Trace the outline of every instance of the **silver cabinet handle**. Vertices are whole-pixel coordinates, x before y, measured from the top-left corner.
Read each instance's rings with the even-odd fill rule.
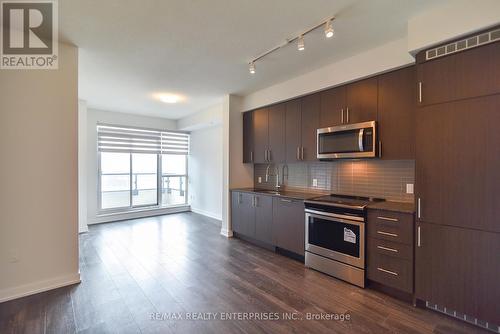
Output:
[[[422,82],[418,82],[418,102],[421,103],[422,103]]]
[[[258,196],[254,196],[254,199],[255,205],[253,206],[258,207]]]
[[[384,250],[393,252],[398,253],[398,250],[396,249],[386,247],[382,246],[377,246],[377,248]]]
[[[281,202],[292,203],[292,200],[286,199],[281,199]]]
[[[379,156],[381,159],[382,155],[382,144],[380,140],[379,142]]]
[[[389,221],[394,222],[398,222],[399,220],[395,218],[391,218],[382,216],[377,216],[377,219]]]
[[[420,247],[421,247],[421,228],[419,225],[417,228],[417,246]]]
[[[250,154],[250,161],[253,162],[254,161],[253,156],[253,151],[251,151]]]
[[[342,107],[341,112],[341,124],[345,123],[344,122],[344,110]]]
[[[240,192],[238,195],[238,204],[242,204],[242,195]]]
[[[377,235],[378,234],[394,237],[398,237],[398,235],[397,234],[381,231],[377,231]]]
[[[417,216],[420,220],[421,216],[421,198],[419,197],[417,201]]]
[[[304,160],[304,148],[302,145],[301,150],[301,160]]]
[[[272,151],[270,150],[268,150],[268,162],[271,162],[272,158]]]
[[[347,106],[346,111],[346,123],[349,123],[349,109]]]
[[[300,148],[301,147],[297,146],[296,155],[296,159],[299,160],[300,160]]]
[[[376,269],[382,272],[390,274],[396,276],[398,276],[398,273],[396,272],[390,271],[379,267]]]

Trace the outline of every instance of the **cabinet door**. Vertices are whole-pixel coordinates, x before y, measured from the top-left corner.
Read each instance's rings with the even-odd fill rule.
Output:
[[[315,94],[304,97],[301,101],[302,117],[302,129],[301,133],[302,139],[301,160],[310,161],[317,161],[317,130],[319,126],[320,98],[320,93]]]
[[[276,246],[295,253],[304,257],[305,239],[305,222],[304,204],[302,201],[298,201],[282,198],[273,198],[273,225],[272,229],[273,235],[273,241]]]
[[[271,196],[255,195],[255,238],[260,241],[270,244],[272,243],[272,229],[273,213],[272,202],[273,198]]]
[[[254,163],[266,163],[267,152],[269,141],[269,129],[268,108],[262,108],[257,110],[253,111],[253,124],[254,146]]]
[[[253,119],[253,111],[243,113],[243,163],[253,163],[254,148]]]
[[[253,205],[253,194],[249,193],[239,192],[232,192],[232,198],[231,217],[232,227],[233,231],[239,234],[250,237],[255,238],[255,209]]]
[[[377,77],[373,77],[352,83],[346,86],[346,123],[354,123],[377,120],[377,109],[378,85],[378,81]]]
[[[416,297],[461,313],[494,323],[500,323],[500,312],[498,312],[498,300],[500,296],[500,286],[497,281],[500,274],[497,254],[500,254],[500,234],[494,233],[418,222],[417,227],[416,259],[415,266],[415,289]],[[420,241],[417,239],[420,232]]]
[[[342,124],[346,122],[346,116],[345,112],[346,106],[346,90],[344,85],[339,87],[333,88],[325,91],[321,93],[320,121],[319,124],[320,128],[330,127]]]
[[[388,73],[380,76],[378,80],[378,129],[380,144],[380,154],[383,159],[395,160],[410,159],[415,159],[415,130],[416,88],[415,84],[416,80],[416,67],[413,66]]]
[[[497,42],[433,60],[419,64],[418,67],[418,80],[422,86],[422,100],[421,105],[426,105],[468,98],[500,93],[500,43]]]
[[[285,128],[286,134],[286,161],[290,163],[295,162],[300,160],[300,150],[302,145],[301,140],[302,121],[301,118],[301,105],[300,100],[293,100],[286,103],[286,124]]]
[[[417,145],[416,168],[416,197],[420,199],[420,220],[433,223],[500,233],[500,224],[498,224],[498,203],[500,203],[500,178],[497,173],[500,163],[500,132],[497,127],[500,122],[500,94],[423,107],[417,111]]]
[[[285,104],[281,103],[270,107],[268,113],[268,119],[269,121],[268,126],[269,136],[268,157],[268,161],[274,163],[280,163],[285,162],[286,147],[285,144]]]

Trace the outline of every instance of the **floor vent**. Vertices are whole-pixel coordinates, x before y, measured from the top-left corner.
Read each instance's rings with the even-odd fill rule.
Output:
[[[448,308],[426,301],[426,307],[430,309],[434,310],[447,315],[469,323],[483,328],[496,333],[500,333],[500,326],[496,324],[490,323],[473,317]]]
[[[498,29],[487,32],[455,42],[440,46],[426,51],[426,60],[430,60],[447,55],[468,49],[491,43],[496,41],[500,41],[500,29]]]

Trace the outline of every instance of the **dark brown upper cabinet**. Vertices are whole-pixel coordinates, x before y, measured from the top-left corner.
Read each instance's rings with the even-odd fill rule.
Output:
[[[253,117],[253,113],[254,112],[251,111],[243,113],[243,163],[254,163],[254,136]]]
[[[500,57],[500,43],[497,42],[458,53],[421,63],[418,67],[418,84],[421,91],[418,100],[421,106],[426,105],[500,93],[500,63],[498,60]]]
[[[416,67],[412,66],[381,75],[378,79],[378,120],[379,142],[379,154],[381,158],[390,160],[409,159],[415,159],[415,129],[416,89],[415,85],[416,79]]]
[[[320,93],[310,95],[306,96],[301,99],[301,114],[302,118],[301,129],[301,137],[302,145],[300,154],[302,161],[317,161],[317,129],[319,128],[320,108]]]
[[[269,138],[269,129],[268,108],[262,108],[253,111],[253,146],[254,150],[253,157],[253,161],[256,163],[265,163],[267,162]]]
[[[500,233],[500,224],[498,224],[498,203],[500,203],[500,177],[498,176],[500,163],[500,132],[497,127],[500,122],[500,95],[493,95],[422,107],[417,112],[416,141],[416,195],[419,212],[417,219],[425,222]]]
[[[268,112],[269,113],[268,117],[269,125],[268,123],[269,138],[267,158],[267,162],[274,163],[280,163],[285,162],[285,112],[286,112],[284,103],[280,103],[269,107]]]
[[[320,128],[323,128],[335,126],[343,124],[346,120],[345,116],[346,102],[346,91],[345,86],[340,86],[321,92],[320,96],[321,100],[320,113]]]
[[[345,123],[349,124],[354,123],[377,120],[378,88],[378,77],[374,77],[351,83],[346,86],[346,100]]]
[[[286,133],[286,161],[290,163],[293,162],[301,161],[302,135],[302,121],[301,100],[297,99],[286,103],[286,127],[285,125]]]
[[[252,111],[250,115],[243,118],[243,127],[244,145],[243,162],[264,163],[280,163],[285,161],[285,104],[278,104],[273,106],[262,108]]]

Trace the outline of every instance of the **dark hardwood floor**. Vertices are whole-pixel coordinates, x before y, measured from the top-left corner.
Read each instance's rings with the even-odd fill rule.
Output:
[[[89,232],[80,236],[80,258],[82,283],[75,285],[0,304],[0,333],[258,333],[481,333],[480,329],[429,310],[417,308],[372,290],[359,288],[306,268],[302,263],[254,246],[240,240],[224,238],[214,220],[192,213],[180,213],[171,215],[90,226]],[[350,315],[350,321],[322,320],[284,320],[281,315],[286,312],[305,318],[307,313],[346,313]],[[222,314],[234,312],[279,313],[280,320],[221,320]],[[166,315],[177,313],[184,317],[195,312],[216,312],[217,320],[166,319]]]

